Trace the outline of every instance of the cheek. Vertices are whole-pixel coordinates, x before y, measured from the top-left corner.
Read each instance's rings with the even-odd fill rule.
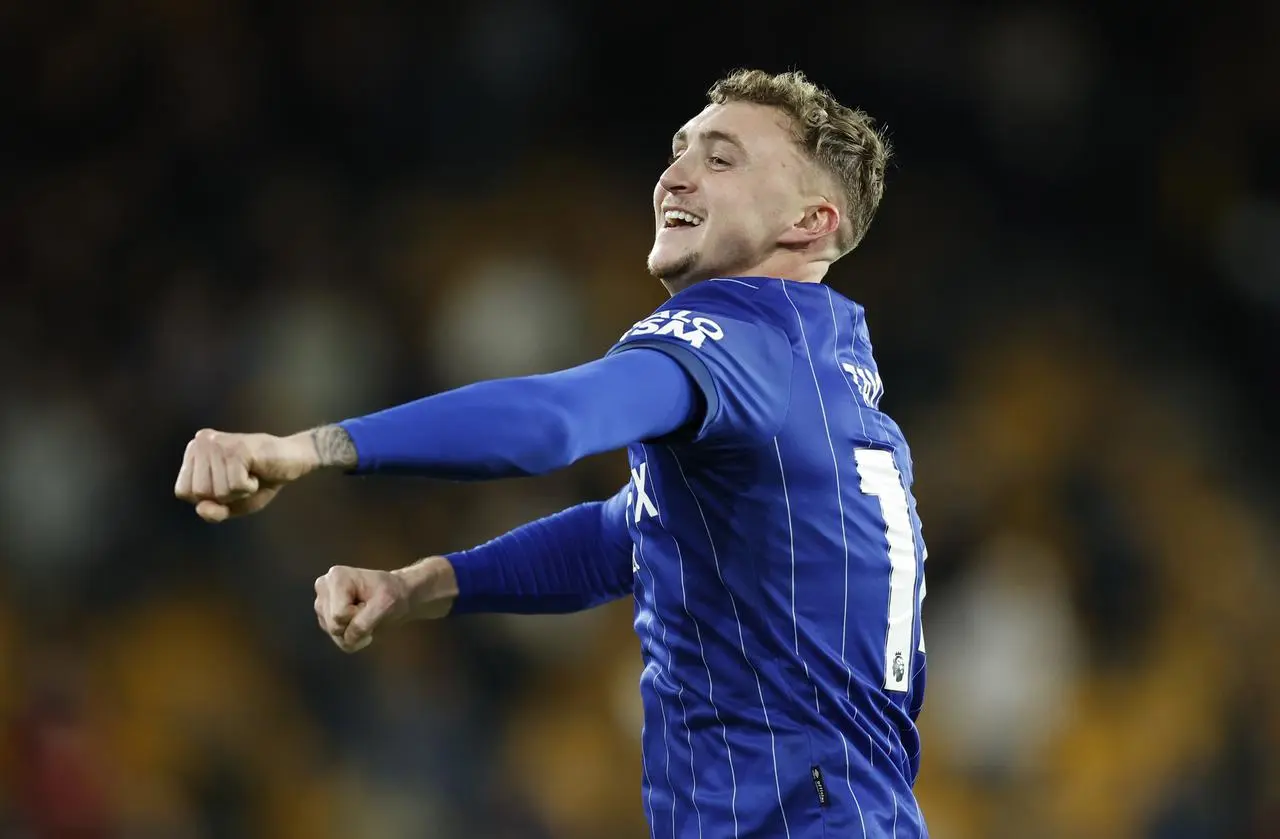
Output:
[[[787,178],[773,178],[761,183],[753,198],[753,204],[762,221],[771,226],[790,216],[797,207],[801,206],[803,202],[794,182]]]
[[[717,240],[736,243],[751,242],[762,237],[770,228],[770,222],[760,205],[749,199],[744,199],[744,201],[722,216],[721,223],[714,225],[712,233]]]
[[[747,236],[753,239],[773,230],[782,214],[777,195],[765,186],[760,186],[754,189],[743,189],[730,196],[725,196],[723,216],[726,222],[726,232],[737,237]]]

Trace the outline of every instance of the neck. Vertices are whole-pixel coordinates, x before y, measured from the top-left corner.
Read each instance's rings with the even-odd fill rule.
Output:
[[[830,265],[829,261],[808,261],[800,262],[793,259],[786,259],[787,254],[782,254],[783,258],[770,258],[750,268],[730,270],[715,273],[659,278],[670,295],[674,295],[699,282],[713,278],[756,277],[766,277],[794,282],[811,283],[823,283]]]
[[[830,267],[830,261],[826,259],[816,259],[810,254],[786,250],[778,250],[763,261],[750,272],[751,275],[772,277],[795,282],[818,283],[823,281]]]

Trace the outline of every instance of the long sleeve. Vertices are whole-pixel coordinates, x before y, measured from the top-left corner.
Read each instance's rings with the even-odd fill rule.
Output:
[[[627,491],[626,487],[609,500],[581,504],[522,526],[474,549],[447,555],[454,568],[460,591],[450,614],[489,612],[528,614],[566,613],[589,609],[632,592],[631,540],[626,525]]]
[[[583,457],[614,450],[638,441],[661,437],[697,420],[704,403],[693,381],[675,360],[654,350],[638,350],[611,356],[557,373],[482,382],[340,423],[350,435],[359,456],[355,473],[397,473],[456,480],[478,480],[541,474],[570,465]]]

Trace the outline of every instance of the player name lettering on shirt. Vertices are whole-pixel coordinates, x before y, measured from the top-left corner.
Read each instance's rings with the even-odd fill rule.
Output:
[[[621,336],[620,341],[639,336],[671,336],[689,344],[695,349],[700,349],[706,340],[719,341],[724,337],[724,330],[717,322],[709,318],[695,315],[688,310],[670,311],[664,309],[637,323]]]
[[[870,408],[875,409],[884,393],[884,385],[879,373],[871,369],[847,363],[840,364],[842,368],[852,376],[864,402]]]

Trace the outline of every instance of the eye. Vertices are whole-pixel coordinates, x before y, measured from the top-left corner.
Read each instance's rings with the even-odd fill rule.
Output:
[[[669,166],[673,164],[678,160],[682,153],[678,151],[674,151],[670,153],[667,159],[667,165]]]
[[[731,165],[728,160],[718,156],[712,156],[708,157],[708,161],[713,167],[720,168],[724,168]]]

